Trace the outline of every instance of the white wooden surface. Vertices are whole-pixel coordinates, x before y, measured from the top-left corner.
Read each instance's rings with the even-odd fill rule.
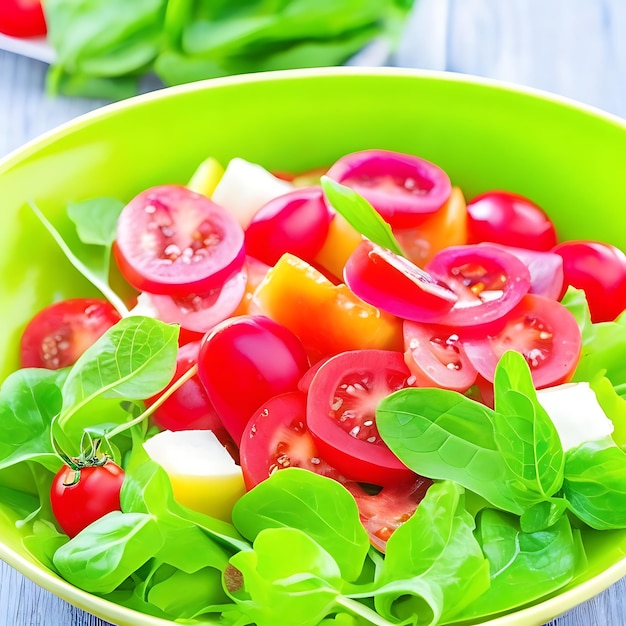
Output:
[[[626,0],[418,0],[394,63],[403,66],[466,72],[533,86],[574,98],[626,118]],[[101,106],[105,101],[60,98],[50,99],[44,93],[45,63],[0,51],[0,157],[50,129],[83,113]],[[35,585],[0,561],[0,626],[106,626],[104,622],[71,606]],[[549,626],[625,626],[626,584],[625,578],[602,594],[552,622]]]

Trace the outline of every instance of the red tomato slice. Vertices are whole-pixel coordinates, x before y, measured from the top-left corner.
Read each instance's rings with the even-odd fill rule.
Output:
[[[41,36],[45,35],[47,31],[44,13],[42,7],[40,0],[2,0],[0,3],[0,33],[11,36],[23,38]]]
[[[299,467],[335,479],[339,477],[338,472],[322,459],[306,424],[306,395],[296,391],[275,396],[263,404],[254,412],[243,433],[240,448],[240,462],[246,487],[250,489],[264,480],[276,471],[289,467]]]
[[[204,295],[221,286],[230,277],[241,269],[245,259],[243,230],[234,217],[206,197],[181,186],[166,185],[151,188],[139,194],[124,208],[119,218],[114,253],[121,272],[128,282],[140,291],[173,296]]]
[[[585,291],[593,322],[613,321],[626,307],[626,256],[621,250],[610,244],[584,240],[575,240],[561,243],[552,250],[563,259],[564,283]]]
[[[298,382],[309,367],[307,356],[299,339],[285,327],[263,316],[240,316],[226,320],[214,328],[203,340],[198,359],[199,377],[222,422],[238,446],[245,427],[253,414],[260,405],[276,395],[296,390]]]
[[[314,186],[295,190],[271,200],[257,211],[246,229],[245,236],[245,246],[248,254],[269,265],[274,265],[284,253],[290,253],[310,263],[314,261],[315,257],[321,249],[327,237],[332,216],[325,202],[322,187]]]
[[[467,204],[468,218],[468,243],[492,242],[510,246],[543,251],[549,251],[557,243],[555,228],[551,220],[540,207],[524,196],[507,191],[497,190],[484,193],[474,198]]]
[[[422,324],[405,320],[403,328],[405,351],[404,356],[405,362],[415,379],[414,385],[418,386],[443,388],[463,392],[470,388],[475,382],[477,374],[476,368],[470,363],[458,335],[448,327],[443,326]]]
[[[487,381],[493,382],[496,365],[501,356],[508,350],[515,350],[521,353],[529,364],[534,384],[538,388],[559,384],[568,380],[573,373],[579,360],[582,344],[580,331],[574,316],[559,302],[545,297],[529,294],[524,297],[520,303],[501,320],[486,328],[483,335],[469,335],[462,340],[470,362]]]
[[[432,483],[430,479],[416,475],[409,480],[397,483],[383,488],[377,493],[370,493],[359,483],[351,482],[343,484],[354,496],[358,507],[361,522],[368,533],[372,545],[380,551],[384,553],[386,549],[386,544],[392,533],[412,516]]]
[[[57,302],[45,308],[35,315],[28,324],[21,338],[21,367],[38,367],[50,369],[58,369],[73,365],[82,354],[89,347],[111,327],[120,320],[120,315],[108,301],[92,298],[77,298]]]
[[[480,325],[491,322],[503,316],[515,306],[530,289],[530,273],[525,264],[516,257],[501,248],[485,245],[452,246],[439,252],[425,268],[432,276],[448,285],[458,296],[458,301],[440,322],[454,328]]]
[[[347,286],[360,298],[373,306],[402,318],[425,322],[437,322],[446,316],[458,300],[458,296],[425,271],[415,265],[410,261],[391,252],[365,239],[349,257],[344,269],[344,278]]]
[[[435,164],[416,156],[383,150],[365,150],[344,156],[331,166],[327,175],[338,182],[350,187],[369,201],[381,216],[394,228],[411,228],[417,225],[443,205],[450,196],[452,187],[448,175]]]
[[[381,439],[376,426],[375,412],[380,400],[394,391],[408,386],[411,374],[405,364],[402,353],[383,350],[358,350],[341,353],[328,359],[319,369],[310,383],[307,402],[307,424],[322,456],[345,477],[352,480],[381,485],[386,485],[409,479],[413,474],[391,451]]]

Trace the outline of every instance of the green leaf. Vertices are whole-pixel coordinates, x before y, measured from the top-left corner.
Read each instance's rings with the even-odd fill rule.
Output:
[[[579,518],[592,528],[599,530],[626,528],[626,453],[609,438],[605,440],[588,442],[566,452],[565,475],[563,486],[563,493],[570,506],[571,511]]]
[[[68,438],[80,436],[84,429],[101,423],[99,413],[94,417],[90,409],[92,402],[97,401],[101,407],[104,400],[113,409],[123,401],[143,399],[152,396],[164,388],[173,376],[178,348],[178,328],[150,318],[140,317],[131,317],[123,319],[107,331],[103,336],[84,352],[71,369],[63,386],[63,405],[58,421],[58,427]],[[110,421],[118,421],[124,417],[126,411],[119,409]]]
[[[157,553],[163,545],[164,539],[156,519],[151,515],[139,513],[124,513],[118,511],[109,513],[90,525],[56,551],[53,562],[62,577],[72,584],[91,593],[109,593],[116,589],[128,577]]]
[[[380,589],[376,592],[375,605],[380,614],[392,621],[408,619],[411,615],[418,615],[418,623],[428,623],[433,620],[446,621],[453,617],[468,604],[483,593],[489,587],[489,566],[473,534],[474,520],[465,508],[462,488],[452,482],[446,481],[431,486],[413,516],[392,534],[387,544],[386,556],[377,580]]]
[[[289,468],[275,473],[241,498],[233,508],[233,523],[245,537],[253,541],[263,529],[289,527],[300,529],[311,537],[331,555],[339,565],[343,578],[349,581],[355,581],[361,572],[370,546],[367,534],[359,520],[359,515],[355,500],[344,487],[334,480],[297,468]]]
[[[109,272],[110,248],[101,245],[95,246],[85,245],[75,241],[72,248],[61,234],[36,205],[32,202],[28,205],[53,238],[73,266],[103,294],[122,316],[128,315],[129,311],[123,301],[111,287],[108,282]],[[81,231],[85,234],[86,229],[81,223]],[[102,213],[102,208],[97,210]],[[76,213],[78,209],[72,209]]]
[[[105,197],[101,197],[77,203],[69,203],[67,207],[68,216],[76,226],[78,236],[83,243],[105,248],[108,253],[105,265],[108,272],[110,253],[110,249],[116,238],[117,223],[121,212],[125,205],[118,199]]]
[[[325,176],[321,176],[321,185],[328,200],[335,210],[341,214],[358,232],[371,241],[401,256],[403,255],[402,249],[392,233],[391,228],[376,211],[367,200],[351,189]]]
[[[0,390],[0,422],[2,426],[2,437],[0,441],[0,470],[28,460],[36,461],[51,471],[60,469],[61,461],[55,452],[51,442],[50,431],[51,422],[62,406],[61,386],[67,374],[67,371],[55,371],[44,369],[21,369],[12,374],[4,381]]]
[[[523,533],[519,526],[519,519],[512,515],[491,509],[485,509],[479,515],[476,535],[489,561],[491,569],[491,584],[488,590],[461,612],[456,619],[465,619],[482,617],[505,611],[509,611],[552,593],[571,581],[577,573],[579,562],[580,538],[572,530],[567,516],[561,516],[555,524],[549,528],[535,533]]]

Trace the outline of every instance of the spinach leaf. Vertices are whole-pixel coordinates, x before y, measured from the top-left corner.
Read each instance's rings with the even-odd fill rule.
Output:
[[[392,233],[391,228],[371,205],[368,201],[350,188],[331,179],[326,176],[321,176],[321,185],[328,200],[335,210],[341,214],[358,232],[371,241],[401,256],[403,255],[402,249]]]
[[[599,530],[626,528],[626,453],[609,438],[605,440],[587,442],[570,450],[566,453],[563,493],[573,513],[592,528]]]
[[[67,374],[67,371],[55,371],[44,369],[20,369],[6,378],[0,389],[0,422],[2,426],[2,438],[0,442],[0,470],[28,460],[35,461],[51,471],[59,470],[61,463],[53,448],[50,435],[50,426],[53,419],[61,409],[62,403],[61,386]]]
[[[244,536],[253,541],[263,529],[270,528],[290,527],[300,529],[311,537],[335,559],[345,580],[355,581],[361,572],[370,546],[367,534],[359,521],[359,515],[355,500],[344,487],[334,480],[297,468],[289,468],[275,473],[241,498],[235,505],[233,512],[233,523]]]
[[[164,538],[156,518],[145,513],[124,513],[117,511],[108,514],[94,522],[57,550],[53,559],[54,565],[62,577],[75,586],[91,593],[110,593],[121,584],[156,553],[164,545]]]
[[[463,490],[459,485],[446,481],[431,486],[413,516],[395,531],[388,541],[386,555],[379,572],[376,583],[379,587],[375,596],[375,605],[378,612],[391,621],[404,620],[415,614],[419,625],[449,620],[489,587],[489,565],[473,535],[474,520],[465,508]]]
[[[123,319],[107,331],[103,336],[84,352],[71,369],[63,386],[63,406],[57,422],[58,428],[67,438],[79,440],[84,430],[101,423],[102,408],[110,410],[109,422],[117,423],[123,422],[128,414],[119,403],[123,401],[142,399],[153,395],[164,388],[173,376],[178,347],[178,328],[150,318],[140,317],[130,317]],[[93,402],[99,410],[93,411]]]
[[[519,519],[512,515],[491,509],[485,509],[478,515],[476,536],[489,562],[491,570],[491,584],[488,590],[463,610],[457,619],[467,619],[481,617],[504,611],[508,611],[543,597],[559,589],[572,580],[578,571],[580,554],[580,535],[572,529],[567,516],[562,516],[549,528],[533,533],[525,533],[520,529]]]
[[[111,238],[111,233],[106,234],[115,213],[120,214],[119,201],[107,198],[88,202],[85,214],[83,215],[83,204],[71,206],[70,213],[78,228],[78,233],[87,239],[83,243],[72,240],[72,245],[61,234],[34,203],[30,202],[30,207],[74,267],[103,294],[122,316],[128,315],[129,312],[124,302],[109,284],[110,243],[103,243]],[[96,225],[88,225],[90,215],[94,219],[99,219],[107,214],[107,219],[101,231]]]

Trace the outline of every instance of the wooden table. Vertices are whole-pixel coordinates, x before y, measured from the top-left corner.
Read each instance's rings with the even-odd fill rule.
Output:
[[[398,65],[472,73],[533,86],[569,96],[626,118],[626,2],[618,0],[418,0],[395,61]],[[0,158],[29,140],[81,114],[103,105],[105,101],[46,97],[44,89],[46,67],[44,63],[6,52],[0,52]],[[0,626],[105,626],[104,622],[71,606],[35,585],[4,563],[0,562]],[[623,626],[626,622],[626,578],[605,592],[552,622],[550,626]]]

